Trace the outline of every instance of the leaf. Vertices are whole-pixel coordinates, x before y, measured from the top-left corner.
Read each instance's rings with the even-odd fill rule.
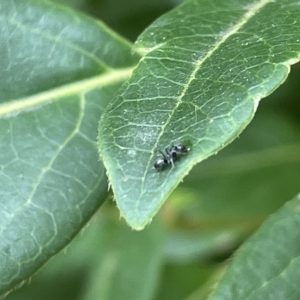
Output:
[[[100,121],[99,130],[99,148],[119,207],[127,222],[135,229],[141,229],[151,220],[165,200],[194,165],[220,150],[237,137],[252,119],[260,99],[269,94],[285,80],[289,72],[289,65],[299,60],[300,46],[300,6],[294,0],[220,1],[191,0],[184,3],[152,24],[140,37],[136,44],[137,51],[145,54],[129,80],[124,84],[116,98],[107,108]],[[170,167],[158,173],[152,167],[157,158],[156,149],[164,150],[176,141],[186,143],[191,149],[187,155],[175,163],[175,167]]]
[[[99,22],[65,8],[43,1],[18,0],[0,2],[0,36],[1,46],[0,65],[2,71],[0,75],[0,181],[1,188],[0,203],[0,293],[7,291],[31,275],[52,256],[65,246],[87,221],[107,196],[107,181],[104,168],[98,157],[96,142],[98,120],[103,110],[120,84],[128,77],[137,58],[131,54],[131,45],[121,39]]]
[[[164,249],[165,255],[168,262],[180,263],[181,264],[194,262],[198,263],[209,259],[233,250],[240,244],[247,232],[244,228],[225,228],[227,229],[209,230],[199,230],[195,232],[191,231],[191,232],[180,230],[173,230],[168,232]]]
[[[155,19],[175,6],[177,3],[173,1],[150,0],[126,0],[126,5],[120,5],[120,0],[106,0],[98,1],[76,0],[76,2],[80,2],[80,8],[92,14],[106,23],[110,27],[117,31],[121,35],[125,36],[131,40],[135,40],[140,33]],[[63,0],[69,2],[68,4],[74,6],[74,0]],[[59,2],[62,0],[57,0],[55,1]],[[77,5],[79,8],[79,3]]]
[[[298,283],[300,248],[299,244],[300,234],[298,229],[300,225],[300,217],[299,213],[300,203],[300,194],[269,218],[262,226],[241,248],[228,268],[224,276],[209,299],[215,300],[220,299],[224,300],[247,299],[251,300],[268,299],[299,299],[300,293]]]
[[[103,243],[102,249],[100,248],[99,254],[94,263],[94,269],[91,273],[87,285],[83,294],[82,299],[88,300],[101,299],[120,299],[121,294],[123,299],[137,299],[144,300],[153,298],[163,260],[163,250],[164,232],[163,228],[159,222],[154,222],[143,232],[136,232],[118,222],[118,223],[107,222],[106,229],[107,241]]]
[[[182,189],[189,192],[189,202],[185,201],[184,214],[190,218],[196,220],[202,224],[206,222],[217,222],[221,228],[233,222],[240,227],[242,222],[246,225],[256,224],[281,207],[285,202],[299,191],[300,159],[300,134],[298,124],[280,112],[275,113],[271,111],[269,107],[261,107],[250,126],[246,128],[241,137],[217,155],[195,167],[176,191],[175,194]],[[272,104],[273,94],[267,101]]]
[[[156,290],[162,267],[164,231],[160,222],[154,222],[142,233],[132,231],[125,223],[119,221],[117,214],[107,211],[107,204],[91,220],[88,227],[83,230],[81,234],[77,235],[65,251],[62,251],[34,276],[29,284],[25,284],[22,288],[10,294],[6,300],[35,300],[43,299],[47,300],[86,299],[120,299],[121,294],[123,299],[152,299]]]

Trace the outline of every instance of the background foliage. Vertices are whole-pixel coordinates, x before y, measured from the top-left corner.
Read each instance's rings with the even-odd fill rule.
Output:
[[[120,295],[124,295],[124,299],[205,299],[211,292],[212,288],[222,275],[232,253],[250,236],[256,231],[267,217],[279,209],[278,220],[288,219],[293,216],[289,211],[297,211],[299,199],[295,198],[289,205],[281,208],[286,201],[291,199],[299,192],[300,146],[299,140],[300,134],[299,92],[300,68],[295,65],[287,81],[271,95],[262,101],[253,121],[240,137],[217,155],[195,167],[170,197],[153,222],[143,232],[134,232],[120,219],[114,202],[108,201],[92,219],[86,227],[64,251],[57,255],[23,287],[8,295],[6,299],[120,299]],[[126,5],[120,5],[120,1],[64,0],[65,4],[81,10],[100,18],[119,33],[134,41],[141,31],[155,19],[176,5],[179,1],[126,1]],[[288,235],[298,227],[296,213],[293,220],[286,225],[279,223],[279,228],[287,228],[276,242],[283,245],[278,254],[275,250],[271,261],[281,260],[286,266],[276,265],[275,270],[263,269],[277,276],[288,265],[293,266],[292,274],[296,274],[300,251],[297,247],[298,236]],[[235,293],[235,286],[231,291],[225,290],[236,275],[235,270],[243,267],[243,261],[237,266],[233,264],[229,272],[229,277],[225,277],[211,299],[240,299],[244,297]],[[299,291],[296,284],[291,281],[292,275],[279,277],[275,286],[283,291],[287,287],[284,297],[291,299],[298,299]],[[249,242],[255,246],[257,240],[264,243],[271,238],[263,235],[276,224],[276,220],[269,220]],[[263,264],[254,267],[249,259],[244,272],[251,270],[258,274]],[[284,245],[289,245],[292,253],[285,258],[283,254],[286,250]],[[267,299],[268,294],[252,295],[253,299]],[[101,92],[109,98],[113,93],[108,89]],[[239,253],[249,256],[246,245]],[[92,209],[86,213],[91,214],[100,204],[94,203]],[[249,278],[256,282],[257,278],[249,271]],[[92,131],[91,136],[95,137],[96,132]],[[275,297],[269,299],[287,299]],[[94,105],[89,110],[94,111]],[[263,261],[268,262],[268,256]]]

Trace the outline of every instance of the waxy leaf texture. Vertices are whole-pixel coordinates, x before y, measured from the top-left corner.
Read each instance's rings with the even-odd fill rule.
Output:
[[[132,67],[137,61],[131,52],[132,45],[118,37],[101,23],[90,18],[49,2],[29,0],[5,0],[0,2],[0,166],[0,293],[4,293],[29,277],[51,257],[63,248],[91,217],[107,196],[107,180],[103,165],[99,160],[98,151],[96,142],[98,122],[102,112],[122,82],[130,75]]]
[[[135,229],[141,229],[150,221],[172,191],[195,164],[218,152],[239,135],[252,119],[261,98],[267,96],[285,80],[289,72],[289,65],[299,60],[300,46],[300,6],[298,1],[290,0],[246,0],[214,1],[192,0],[184,3],[152,24],[138,39],[135,46],[136,50],[144,55],[129,80],[124,83],[116,98],[107,108],[100,121],[99,128],[99,150],[110,180],[118,206],[127,222]],[[190,147],[189,153],[161,172],[157,172],[152,166],[160,155],[156,150],[163,150],[179,141]]]

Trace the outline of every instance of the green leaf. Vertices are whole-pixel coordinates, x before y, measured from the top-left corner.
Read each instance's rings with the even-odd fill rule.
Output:
[[[78,7],[102,20],[121,35],[125,36],[131,40],[135,40],[141,32],[145,28],[161,15],[169,10],[179,3],[179,1],[175,2],[174,1],[148,0],[126,0],[126,5],[119,5],[124,2],[121,0],[100,0],[102,1],[94,0],[63,0],[65,2],[70,2],[67,4],[75,6],[74,4]],[[54,0],[57,2],[61,2],[62,0]],[[75,1],[75,3],[71,3],[71,1]]]
[[[157,286],[160,270],[162,265],[164,233],[163,227],[158,222],[154,222],[143,232],[135,232],[123,224],[118,221],[117,223],[107,222],[106,229],[107,241],[104,242],[101,250],[97,258],[94,263],[94,269],[90,275],[90,279],[83,294],[82,299],[88,300],[103,299],[120,300],[120,294],[122,299],[139,299],[141,300],[152,299]]]
[[[300,203],[300,195],[298,195],[275,214],[271,216],[253,236],[240,249],[214,292],[209,299],[215,300],[220,299],[224,300],[247,299],[251,300],[270,299],[299,299],[300,295],[300,291],[298,286],[300,258],[300,248],[299,244],[300,234],[298,229],[300,226],[300,217],[299,213]]]
[[[300,46],[300,6],[293,0],[264,0],[256,1],[246,0],[216,1],[193,0],[185,2],[174,10],[159,19],[141,35],[136,44],[136,49],[145,55],[114,101],[107,108],[100,121],[99,130],[99,149],[115,194],[117,203],[127,222],[135,229],[141,229],[149,222],[172,191],[195,164],[216,153],[237,137],[252,119],[260,99],[269,94],[285,80],[289,72],[289,65],[299,60]],[[175,162],[175,167],[158,172],[152,168],[157,156],[156,149],[163,150],[177,141],[186,143],[191,149],[188,155]]]
[[[107,196],[107,181],[104,168],[98,157],[96,142],[98,120],[103,110],[110,101],[119,85],[128,77],[137,58],[132,56],[130,44],[119,38],[99,22],[65,8],[44,1],[16,0],[0,2],[0,41],[1,47],[0,64],[1,68],[0,81],[0,181],[1,188],[0,203],[0,293],[5,292],[27,278],[70,241],[101,204]]]
[[[182,189],[189,192],[189,202],[185,201],[184,211],[185,215],[202,223],[216,221],[222,229],[229,224],[236,223],[240,228],[241,222],[247,225],[257,225],[266,217],[281,207],[285,202],[299,191],[300,149],[300,133],[298,124],[280,112],[275,113],[271,111],[269,107],[260,108],[250,126],[246,128],[241,137],[217,155],[195,167],[176,191],[174,195]],[[268,102],[273,100],[273,93]]]
[[[160,222],[154,222],[142,233],[132,231],[124,222],[120,222],[117,213],[108,212],[107,206],[92,218],[88,227],[83,230],[81,234],[77,235],[65,251],[62,251],[52,259],[48,264],[32,277],[30,284],[26,284],[20,289],[8,295],[7,300],[63,300],[70,299],[75,300],[120,299],[121,294],[123,299],[153,299],[153,295],[156,290],[162,267],[163,259],[163,253],[162,249],[165,232]],[[115,207],[110,207],[116,212]]]
[[[164,249],[167,262],[188,263],[196,260],[197,262],[207,260],[212,257],[215,257],[231,251],[237,247],[241,242],[246,234],[246,230],[243,228],[232,228],[228,229],[210,230],[205,230],[198,232],[189,232],[182,230],[173,230],[168,232]]]

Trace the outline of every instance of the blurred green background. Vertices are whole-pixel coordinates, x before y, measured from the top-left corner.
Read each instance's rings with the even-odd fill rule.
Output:
[[[300,65],[295,65],[287,81],[270,96],[262,100],[254,120],[245,130],[240,137],[220,153],[195,167],[171,196],[151,224],[143,232],[133,232],[120,217],[114,203],[109,199],[86,227],[64,251],[54,257],[43,269],[21,288],[10,294],[6,299],[10,300],[67,299],[79,300],[128,299],[179,299],[205,299],[214,284],[220,277],[230,257],[243,241],[257,229],[266,217],[280,207],[299,192],[300,148]],[[132,41],[154,20],[180,2],[175,0],[63,0],[65,4],[103,20],[106,24],[120,34]]]

